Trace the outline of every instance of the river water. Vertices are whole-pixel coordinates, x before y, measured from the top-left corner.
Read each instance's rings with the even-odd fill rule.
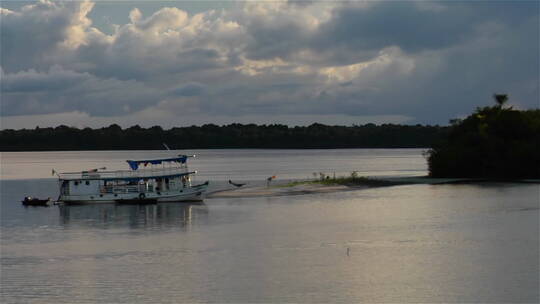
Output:
[[[74,171],[106,166],[110,169],[126,168],[124,160],[168,156],[171,152],[155,151],[111,151],[105,152],[49,152],[1,153],[0,207],[1,303],[150,303],[223,302],[235,303],[258,302],[325,302],[516,302],[537,303],[539,299],[539,215],[540,186],[535,184],[491,183],[448,185],[408,185],[335,193],[260,198],[208,199],[202,204],[173,203],[149,205],[102,205],[23,207],[19,201],[26,195],[57,197],[57,181],[51,178],[51,170]],[[356,170],[361,175],[410,176],[427,174],[422,150],[381,150],[351,149],[347,150],[217,150],[183,151],[198,156],[191,160],[191,167],[199,172],[197,180],[210,180],[213,190],[228,188],[228,179],[261,185],[266,177],[276,175],[278,180],[313,178],[313,173],[344,175]]]

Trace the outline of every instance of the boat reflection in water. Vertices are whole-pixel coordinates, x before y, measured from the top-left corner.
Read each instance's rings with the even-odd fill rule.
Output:
[[[208,207],[203,203],[192,204],[182,203],[158,203],[156,204],[147,204],[143,205],[137,204],[130,205],[116,204],[99,204],[77,205],[59,205],[60,219],[62,225],[66,227],[74,227],[117,228],[131,228],[135,229],[140,228],[170,229],[179,228],[186,229],[198,221],[206,221],[208,214]]]

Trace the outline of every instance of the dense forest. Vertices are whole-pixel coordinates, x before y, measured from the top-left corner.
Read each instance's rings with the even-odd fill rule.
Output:
[[[221,126],[207,124],[202,126],[178,127],[165,130],[158,126],[143,128],[136,126],[124,129],[114,124],[107,127],[96,129],[87,128],[81,129],[61,125],[54,128],[42,128],[15,130],[8,129],[0,131],[0,151],[41,151],[64,150],[138,150],[163,149],[163,142],[173,149],[234,148],[283,148],[287,149],[298,148],[408,148],[429,147],[445,136],[448,127],[415,125],[403,125],[387,124],[379,125],[369,124],[358,126],[329,126],[321,124],[299,127],[289,127],[285,125],[277,125],[233,124]]]
[[[494,106],[478,108],[474,113],[462,120],[454,120],[446,138],[438,143],[428,152],[428,160],[430,176],[435,177],[464,177],[505,179],[526,178],[540,178],[540,109],[519,111],[505,105],[509,97],[504,94],[494,95],[496,103]]]

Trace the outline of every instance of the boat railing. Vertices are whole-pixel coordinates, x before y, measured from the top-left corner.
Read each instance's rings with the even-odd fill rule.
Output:
[[[59,173],[58,175],[60,179],[109,179],[136,178],[155,177],[189,173],[187,167],[167,167],[163,168],[155,168],[132,170],[105,171],[89,172],[75,172]]]
[[[115,194],[134,193],[138,193],[153,192],[153,187],[151,186],[147,186],[143,184],[144,185],[110,185],[100,186],[100,193],[105,194]]]

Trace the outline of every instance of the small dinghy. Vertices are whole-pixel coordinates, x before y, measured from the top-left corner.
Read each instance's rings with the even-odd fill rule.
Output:
[[[48,206],[48,204],[51,199],[49,198],[45,199],[41,199],[30,197],[25,197],[23,201],[22,202],[23,205],[28,206]]]

